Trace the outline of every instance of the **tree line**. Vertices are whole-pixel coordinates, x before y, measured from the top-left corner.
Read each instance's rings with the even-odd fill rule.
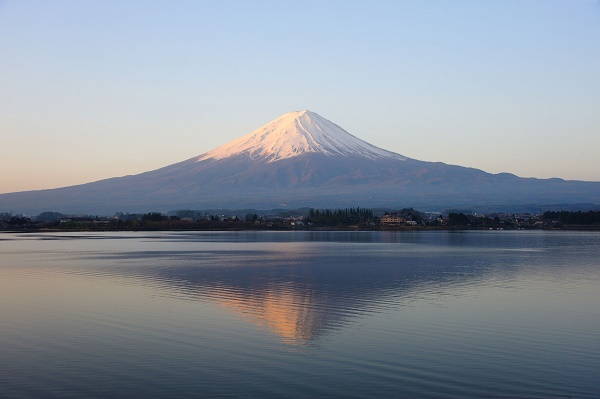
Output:
[[[568,211],[548,211],[543,214],[542,218],[546,220],[553,220],[557,221],[561,224],[566,225],[600,225],[600,211],[591,211],[586,212],[576,211],[578,212]]]
[[[333,210],[327,209],[320,210],[311,208],[308,215],[307,222],[318,225],[330,226],[333,225],[356,225],[373,223],[375,220],[372,210],[358,207],[356,208],[349,208]]]

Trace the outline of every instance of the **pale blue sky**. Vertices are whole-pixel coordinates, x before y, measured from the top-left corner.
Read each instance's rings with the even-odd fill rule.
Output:
[[[59,1],[0,0],[0,192],[57,187],[151,170],[201,154],[249,132],[288,111],[310,109],[366,141],[413,158],[476,167],[493,173],[509,172],[526,177],[553,177],[600,181],[600,2],[595,0],[401,1]]]

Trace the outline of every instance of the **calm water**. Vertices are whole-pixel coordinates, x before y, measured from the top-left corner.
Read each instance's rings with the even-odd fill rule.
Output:
[[[0,234],[0,397],[223,397],[310,397],[531,398],[600,398],[600,233],[567,232],[489,232],[264,232]]]

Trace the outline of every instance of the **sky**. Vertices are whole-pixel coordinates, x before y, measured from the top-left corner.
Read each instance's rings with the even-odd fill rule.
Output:
[[[526,177],[600,181],[600,2],[596,0],[328,1],[156,1],[0,0],[0,193],[60,187],[148,171],[197,156],[248,133],[287,112],[308,109],[328,119],[367,142],[411,158],[473,167],[493,173],[507,172]]]

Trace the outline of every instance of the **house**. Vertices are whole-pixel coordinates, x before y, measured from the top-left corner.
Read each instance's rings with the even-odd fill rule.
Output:
[[[385,213],[381,218],[381,224],[391,226],[396,225],[400,225],[404,224],[405,220],[405,218],[396,214],[397,213]]]

